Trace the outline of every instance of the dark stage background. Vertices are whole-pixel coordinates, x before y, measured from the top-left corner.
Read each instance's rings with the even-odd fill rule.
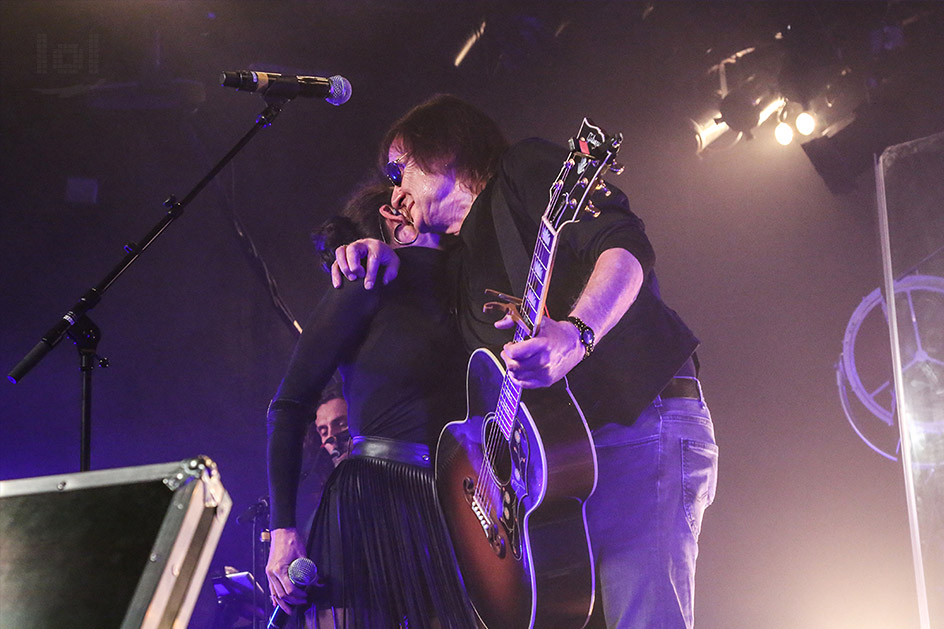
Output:
[[[217,87],[219,71],[251,69],[347,77],[354,86],[351,101],[338,109],[318,101],[292,101],[114,286],[91,315],[103,331],[99,351],[112,365],[95,371],[91,467],[98,469],[171,461],[204,452],[216,460],[235,504],[211,569],[250,567],[251,530],[234,518],[265,493],[265,411],[297,336],[278,310],[232,219],[237,215],[291,310],[302,323],[327,286],[307,236],[374,167],[374,149],[384,129],[410,106],[437,92],[455,92],[488,110],[514,141],[534,134],[564,143],[586,114],[611,131],[623,131],[626,173],[611,180],[627,192],[655,244],[664,297],[701,336],[702,377],[721,447],[720,486],[701,536],[696,617],[704,628],[881,628],[918,626],[901,466],[874,453],[852,430],[839,401],[835,369],[849,317],[881,280],[873,179],[866,169],[846,195],[832,194],[798,144],[776,145],[770,120],[748,141],[696,155],[688,122],[718,85],[705,77],[723,58],[750,47],[769,46],[793,24],[814,25],[811,45],[841,50],[863,84],[873,78],[906,114],[909,138],[942,130],[944,31],[939,3],[477,2],[5,2],[0,5],[2,36],[0,234],[0,365],[6,373],[81,295],[120,260],[124,243],[141,238],[164,213],[161,203],[171,192],[181,198],[251,125],[264,104],[257,96]],[[0,384],[0,479],[75,472],[79,465],[80,377],[76,349],[66,340],[18,384]],[[908,19],[903,43],[873,50],[872,32]],[[209,623],[214,601],[207,590],[194,613],[193,627]],[[486,30],[457,68],[453,60],[485,18]],[[881,366],[887,359],[881,347],[865,360]]]

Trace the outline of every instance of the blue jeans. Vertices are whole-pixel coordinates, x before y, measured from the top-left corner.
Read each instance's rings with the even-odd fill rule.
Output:
[[[657,398],[631,426],[608,424],[594,431],[599,470],[598,486],[587,504],[587,519],[598,577],[596,607],[602,606],[607,628],[661,629],[694,627],[694,579],[699,537],[705,509],[713,501],[716,489],[718,452],[709,410],[702,400],[682,398]]]

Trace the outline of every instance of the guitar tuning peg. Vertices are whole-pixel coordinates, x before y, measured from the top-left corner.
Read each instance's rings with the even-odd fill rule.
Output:
[[[586,205],[582,210],[588,213],[594,218],[598,217],[601,211],[597,209],[592,202],[588,200]]]
[[[623,164],[614,161],[611,165],[609,171],[617,175],[622,174],[625,168]]]
[[[611,196],[611,192],[607,186],[605,181],[601,180],[596,184],[594,191],[599,193],[602,192],[605,197]]]

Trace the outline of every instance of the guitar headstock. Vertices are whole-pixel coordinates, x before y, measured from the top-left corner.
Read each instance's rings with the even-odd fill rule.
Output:
[[[570,153],[563,165],[560,173],[550,189],[550,200],[545,216],[551,228],[556,231],[565,223],[580,220],[584,211],[593,216],[598,214],[589,198],[597,191],[610,195],[601,176],[607,171],[619,174],[624,168],[614,160],[622,141],[622,134],[610,135],[584,117],[579,132],[568,141]]]

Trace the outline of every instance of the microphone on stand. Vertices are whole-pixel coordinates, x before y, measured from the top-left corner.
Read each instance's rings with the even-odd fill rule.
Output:
[[[240,91],[257,92],[267,97],[290,99],[300,96],[307,98],[322,98],[331,105],[339,106],[347,102],[351,97],[352,89],[350,82],[344,77],[337,75],[330,77],[284,75],[277,73],[250,71],[223,71],[220,78],[221,86],[234,88]]]
[[[241,524],[255,519],[258,517],[268,517],[269,513],[269,500],[268,496],[263,496],[255,503],[249,507],[241,514],[237,518],[237,523]]]
[[[304,589],[316,581],[317,577],[317,568],[314,562],[310,558],[300,557],[292,562],[288,569],[288,576],[292,583],[298,587]],[[294,612],[287,612],[277,605],[270,617],[266,629],[282,629],[291,617]]]

